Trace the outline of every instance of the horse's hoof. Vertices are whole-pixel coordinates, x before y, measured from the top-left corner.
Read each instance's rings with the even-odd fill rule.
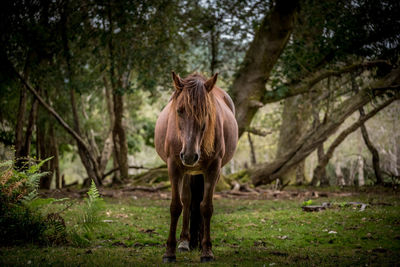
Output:
[[[164,256],[163,259],[163,263],[171,263],[176,262],[176,256]]]
[[[185,240],[181,242],[180,243],[178,246],[178,251],[181,252],[186,252],[190,251],[189,244],[190,243],[186,240]]]
[[[201,263],[210,262],[214,261],[214,257],[208,256],[203,256],[205,257],[201,257]]]

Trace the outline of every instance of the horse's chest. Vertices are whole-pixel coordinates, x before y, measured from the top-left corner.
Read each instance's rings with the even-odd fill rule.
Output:
[[[203,174],[203,171],[199,170],[188,170],[184,173],[191,175],[196,175]]]

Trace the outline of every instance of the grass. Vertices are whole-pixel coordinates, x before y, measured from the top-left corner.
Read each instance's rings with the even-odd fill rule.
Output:
[[[214,201],[214,215],[212,219],[212,228],[213,250],[217,261],[202,266],[381,266],[395,266],[400,264],[400,198],[396,194],[364,193],[349,197],[321,198],[313,200],[313,204],[328,201],[338,203],[334,208],[314,213],[303,212],[300,207],[305,199],[285,200],[253,200],[220,198]],[[0,266],[18,265],[43,266],[122,266],[126,265],[137,266],[162,266],[162,256],[169,226],[169,200],[141,199],[125,198],[123,199],[106,199],[104,209],[101,213],[102,220],[106,220],[85,236],[89,241],[89,245],[84,247],[70,245],[61,247],[40,247],[28,244],[24,246],[0,248]],[[199,265],[199,250],[186,253],[177,253],[177,266],[192,266]],[[73,229],[78,220],[77,215],[81,209],[80,200],[76,200],[76,204],[64,214],[68,228]],[[357,201],[367,203],[387,203],[391,205],[371,205],[361,212],[356,208],[339,205],[349,201]],[[57,203],[48,207],[49,211],[60,209],[62,204]]]

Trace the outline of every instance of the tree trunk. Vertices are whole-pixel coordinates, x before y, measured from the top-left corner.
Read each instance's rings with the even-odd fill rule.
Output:
[[[310,130],[304,137],[300,139],[298,143],[287,153],[273,162],[262,164],[250,170],[252,180],[255,185],[266,183],[273,181],[284,173],[290,168],[300,162],[312,152],[332,134],[337,130],[347,117],[360,108],[371,101],[371,91],[376,96],[382,95],[386,90],[397,90],[400,86],[400,69],[394,69],[387,76],[362,90],[353,97],[346,100],[334,110],[331,113],[330,119],[326,121],[314,130]],[[360,120],[362,123],[374,115],[380,110],[395,100],[400,96],[397,93],[396,96],[386,101],[363,119]]]
[[[218,54],[218,32],[215,31],[215,27],[213,25],[210,32],[210,39],[211,53],[210,68],[211,76],[215,74],[215,72],[218,62],[218,58],[217,60]]]
[[[29,157],[30,153],[32,135],[33,135],[34,126],[37,125],[35,121],[37,117],[38,105],[39,104],[36,98],[34,97],[33,96],[32,102],[33,102],[29,116],[28,123],[25,135],[25,140],[22,148],[20,154],[21,157]]]
[[[335,167],[335,171],[336,175],[337,183],[339,186],[344,186],[346,185],[345,181],[341,168],[341,164],[338,162]]]
[[[37,90],[34,89],[26,80],[15,68],[11,62],[7,59],[7,63],[15,74],[17,79],[19,79],[25,86],[36,98],[39,102],[60,124],[77,142],[82,149],[86,156],[90,161],[93,165],[93,170],[91,170],[90,174],[88,173],[89,176],[94,178],[94,180],[97,186],[101,185],[101,181],[96,178],[98,177],[102,177],[98,170],[98,164],[96,159],[90,154],[90,150],[87,144],[79,134],[69,126],[53,108],[48,104],[44,100],[40,95]],[[42,142],[41,146],[44,144]]]
[[[99,170],[98,165],[97,158],[95,154],[93,153],[93,149],[83,140],[80,125],[77,106],[76,102],[75,93],[73,86],[73,77],[74,79],[73,71],[71,67],[71,53],[68,42],[68,28],[67,30],[69,12],[68,5],[68,1],[65,1],[61,15],[61,33],[63,48],[64,56],[66,61],[67,69],[67,73],[66,73],[69,83],[70,98],[72,110],[74,126],[74,132],[79,138],[77,143],[78,147],[78,153],[89,177],[91,179],[95,182],[97,186],[101,185],[101,181],[102,175]]]
[[[359,155],[358,160],[358,186],[360,186],[360,187],[365,185],[364,172],[364,161],[361,155]]]
[[[236,108],[236,118],[238,122],[239,130],[240,137],[250,124],[256,112],[264,103],[265,87],[272,69],[276,63],[287,43],[292,32],[298,3],[298,1],[283,0],[277,1],[275,6],[263,20],[246,54],[241,67],[233,83],[231,92]]]
[[[122,119],[123,119],[123,113],[124,107],[123,102],[123,95],[116,93],[113,94],[114,106],[114,127],[113,132],[114,142],[114,146],[119,149],[117,156],[120,173],[122,179],[128,178],[128,169],[129,171],[128,162],[128,148],[127,144],[126,135]]]
[[[329,160],[326,163],[324,160],[324,156],[325,156],[324,152],[323,143],[318,146],[317,150],[318,164],[316,168],[314,169],[313,174],[312,185],[317,187],[318,183],[321,186],[328,186],[329,184],[329,180],[326,173],[326,165],[328,164]]]
[[[38,142],[40,145],[40,147],[38,147],[39,153],[39,157],[38,159],[42,160],[46,159],[51,156],[50,151],[47,149],[50,147],[49,144],[50,143],[47,137],[48,135],[47,126],[46,128],[46,123],[38,123],[37,126],[37,130]],[[52,178],[52,174],[50,173],[48,175],[41,177],[40,184],[40,188],[43,189],[50,189]],[[47,162],[42,165],[41,170],[43,172],[48,172],[52,171],[49,165],[49,162]]]
[[[253,141],[251,137],[251,134],[249,133],[247,133],[248,141],[249,141],[250,151],[251,160],[251,164],[254,165],[258,162],[256,162],[256,157]]]
[[[52,126],[54,125],[50,126],[50,142],[53,159],[51,161],[51,168],[52,172],[55,174],[55,186],[58,190],[62,188],[62,184],[60,172],[59,163],[59,154],[58,145],[55,133],[54,126]]]
[[[118,161],[119,171],[122,179],[128,178],[128,147],[127,142],[126,135],[123,123],[124,99],[123,94],[124,92],[120,90],[126,89],[129,83],[129,70],[126,70],[126,72],[119,72],[118,74],[115,64],[113,41],[113,19],[111,11],[111,7],[107,8],[107,13],[109,24],[109,28],[108,32],[109,36],[108,43],[110,66],[110,81],[113,92],[114,123],[113,128],[113,134],[114,146],[116,153],[116,157]]]
[[[309,95],[301,95],[292,97],[285,100],[282,116],[282,123],[280,129],[280,133],[276,158],[278,158],[286,154],[302,137],[307,129],[309,117],[311,116],[311,107],[312,107]],[[303,183],[305,180],[304,170],[305,158],[296,165],[289,169],[279,177],[283,185],[290,184]]]
[[[372,163],[374,171],[376,178],[376,184],[383,184],[383,179],[380,167],[380,159],[378,150],[375,147],[371,141],[367,130],[365,124],[364,124],[360,126],[363,139],[367,147],[372,155]],[[359,108],[360,116],[365,116],[365,112],[363,108]]]
[[[113,169],[118,168],[119,168],[118,161],[117,157],[119,149],[117,143],[119,143],[114,141],[113,133],[114,125],[114,112],[113,101],[111,95],[111,90],[109,89],[109,85],[106,78],[104,77],[103,77],[105,93],[106,102],[107,106],[111,128],[111,132],[112,142],[111,141],[112,147],[113,167]],[[117,182],[117,184],[120,180],[120,174],[119,170],[114,172],[113,181]]]
[[[14,145],[15,149],[15,158],[17,158],[21,157],[21,151],[23,144],[23,128],[25,121],[25,114],[27,98],[27,94],[26,91],[25,86],[22,86],[20,90],[20,97],[18,109],[17,114],[17,118],[15,132],[15,141]]]
[[[78,153],[82,162],[83,166],[84,166],[89,178],[95,181],[96,185],[101,185],[101,177],[102,177],[99,171],[92,161],[89,154],[91,153],[89,147],[86,148],[79,143],[77,143],[78,149]],[[78,115],[75,97],[75,93],[73,89],[71,87],[70,92],[70,98],[73,116],[74,125],[74,129],[76,133],[80,136],[82,136],[80,129],[79,117]],[[92,155],[92,159],[93,157],[96,162],[96,159],[94,155]]]

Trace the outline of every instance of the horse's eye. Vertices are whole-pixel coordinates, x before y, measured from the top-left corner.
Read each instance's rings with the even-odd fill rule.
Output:
[[[179,116],[182,116],[184,112],[185,111],[181,108],[177,109],[177,112]]]

